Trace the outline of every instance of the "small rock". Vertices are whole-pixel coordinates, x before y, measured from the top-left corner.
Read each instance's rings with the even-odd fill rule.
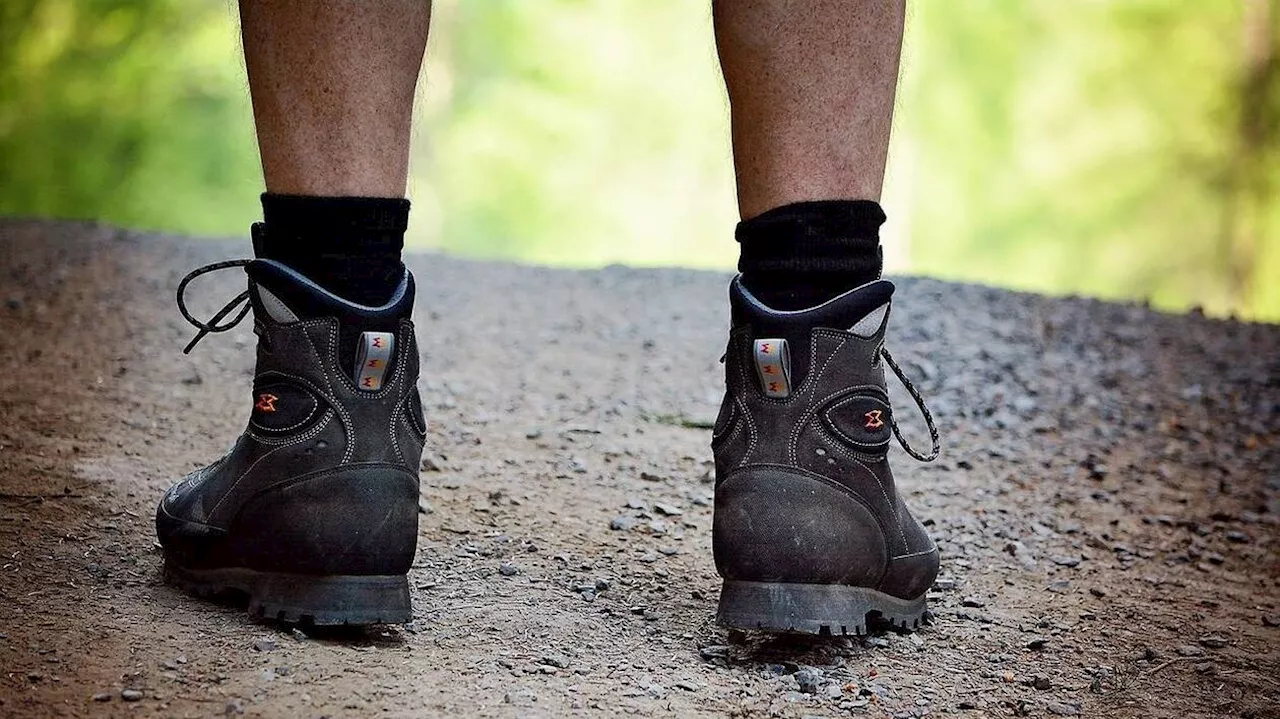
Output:
[[[570,663],[569,659],[563,655],[559,654],[548,654],[541,657],[540,662],[545,665],[561,669],[567,669]]]
[[[1210,649],[1220,649],[1226,647],[1228,644],[1228,640],[1224,637],[1216,635],[1206,635],[1198,639],[1199,644]]]
[[[655,511],[666,516],[679,516],[683,514],[683,510],[674,505],[665,503],[656,503],[654,506]]]
[[[1225,537],[1229,542],[1238,543],[1248,543],[1251,541],[1251,537],[1244,532],[1237,530],[1233,530],[1226,532]]]
[[[699,649],[700,655],[703,659],[710,660],[718,658],[726,658],[730,648],[726,645],[709,645]]]
[[[974,608],[981,608],[985,607],[985,601],[977,597],[970,596],[963,599],[961,603],[963,607]]]
[[[418,513],[425,515],[433,514],[434,509],[428,500],[420,497],[418,505]]]
[[[697,684],[689,680],[682,680],[675,683],[674,686],[685,691],[692,692],[698,691],[699,687]]]
[[[1048,591],[1061,594],[1067,593],[1070,589],[1070,580],[1062,579],[1050,583],[1047,587]]]
[[[268,652],[276,649],[276,644],[273,640],[265,639],[261,639],[253,641],[253,649],[260,652]]]
[[[635,527],[638,522],[636,518],[624,515],[614,517],[610,524],[610,529],[617,531],[628,531]]]
[[[797,671],[793,676],[800,691],[806,694],[816,694],[822,679],[822,674],[820,670],[809,667],[804,667]]]
[[[646,693],[651,697],[655,699],[661,699],[665,697],[666,693],[666,689],[662,686],[658,684],[651,684],[646,687]]]
[[[1195,645],[1181,645],[1175,649],[1176,653],[1182,656],[1203,656],[1205,652],[1202,647]]]
[[[1032,679],[1031,684],[1033,688],[1043,691],[1049,690],[1052,686],[1052,682],[1048,677],[1041,675],[1037,675]]]
[[[526,431],[525,436],[526,438],[531,440],[540,438],[542,435],[542,430],[538,428],[531,428]]]
[[[1026,647],[1031,650],[1037,651],[1042,650],[1046,647],[1049,642],[1048,638],[1039,637],[1031,640],[1026,644]]]
[[[301,629],[295,627],[291,629],[291,636],[297,641],[305,641],[309,639],[308,635],[304,633]]]
[[[519,568],[513,563],[504,561],[499,564],[499,573],[503,576],[511,577],[519,574]]]
[[[597,578],[594,583],[594,588],[596,592],[603,592],[609,589],[611,585],[609,580],[605,578]]]
[[[1080,715],[1081,709],[1080,704],[1059,702],[1050,702],[1045,706],[1046,710],[1052,714],[1063,716],[1075,716]]]
[[[626,505],[627,508],[637,510],[647,510],[649,507],[648,502],[642,498],[634,497],[629,499]]]
[[[1089,587],[1089,593],[1095,597],[1101,598],[1107,596],[1107,592],[1103,589],[1099,587]]]
[[[1077,567],[1082,562],[1081,557],[1073,555],[1060,555],[1051,557],[1051,561],[1056,565],[1071,568]]]
[[[242,699],[235,698],[227,701],[224,707],[224,716],[242,715],[245,713],[244,702]]]
[[[1261,619],[1263,626],[1268,627],[1280,627],[1280,614],[1264,614]]]
[[[674,556],[679,553],[679,549],[673,546],[663,546],[658,548],[658,552],[664,555],[669,556]]]
[[[92,695],[91,700],[95,702],[109,702],[113,696],[110,693],[104,692],[100,692]]]
[[[127,702],[133,702],[140,701],[144,696],[142,691],[134,689],[125,689],[121,691],[121,699]]]
[[[939,578],[934,581],[933,589],[936,591],[949,591],[954,590],[957,586],[956,580],[951,578]]]
[[[438,472],[442,471],[442,464],[438,458],[430,454],[424,454],[421,463],[421,470],[429,472]]]

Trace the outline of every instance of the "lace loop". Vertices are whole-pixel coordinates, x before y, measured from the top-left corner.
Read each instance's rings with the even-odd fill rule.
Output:
[[[892,432],[904,450],[913,458],[922,462],[930,462],[938,458],[940,454],[940,438],[931,414],[920,394],[906,376],[887,349],[881,347],[880,354],[907,390],[912,397],[926,422],[930,434],[931,448],[929,455],[922,454],[913,448],[905,439],[901,433],[895,415],[890,412],[890,420]]]
[[[253,260],[239,259],[213,263],[198,268],[187,274],[178,285],[176,296],[178,308],[184,319],[199,330],[183,350],[184,355],[190,352],[196,344],[209,334],[228,331],[240,323],[251,309],[248,289],[239,294],[216,313],[207,322],[196,319],[188,310],[185,303],[185,291],[190,282],[207,273],[230,268],[248,266]],[[233,319],[219,324],[226,316],[240,309]]]

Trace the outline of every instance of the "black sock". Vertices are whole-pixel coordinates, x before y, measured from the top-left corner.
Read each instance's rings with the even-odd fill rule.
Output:
[[[879,229],[887,217],[877,202],[864,200],[827,200],[795,203],[776,208],[738,224],[735,235],[740,245],[739,269],[744,286],[767,306],[779,310],[797,310],[816,306],[853,288],[879,278],[882,270],[882,253],[879,244]]]
[[[403,277],[402,253],[410,203],[402,198],[334,197],[304,196],[264,193],[262,197],[265,231],[254,233],[255,254],[261,258],[277,260],[296,270],[326,289],[349,301],[364,305],[378,306],[388,301]]]

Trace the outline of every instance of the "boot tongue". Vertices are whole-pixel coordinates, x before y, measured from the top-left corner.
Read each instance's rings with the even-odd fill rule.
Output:
[[[811,355],[811,333],[813,329],[823,328],[854,332],[866,336],[874,334],[883,320],[883,312],[892,298],[894,287],[888,280],[877,280],[853,289],[813,308],[793,311],[779,311],[766,306],[746,289],[738,276],[729,284],[733,328],[749,327],[754,364],[760,373],[765,392],[769,396],[784,397],[807,377]],[[766,340],[784,340],[771,343]]]

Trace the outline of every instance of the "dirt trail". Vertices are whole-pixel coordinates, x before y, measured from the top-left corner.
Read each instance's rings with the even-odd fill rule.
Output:
[[[421,286],[417,312],[430,428],[419,552],[412,578],[416,620],[404,628],[307,636],[250,621],[240,608],[202,603],[161,584],[152,530],[153,503],[176,477],[222,453],[242,427],[248,406],[252,336],[248,324],[180,355],[190,332],[171,302],[178,279],[195,265],[244,253],[247,245],[144,236],[93,225],[0,221],[0,716],[421,716],[425,715],[964,716],[1280,717],[1280,327],[1159,314],[1139,307],[1036,296],[921,279],[902,279],[889,342],[933,406],[945,442],[943,459],[930,466],[895,457],[906,497],[941,545],[944,569],[933,595],[934,624],[913,635],[883,633],[861,640],[773,640],[727,633],[712,622],[718,587],[710,552],[709,424],[719,399],[727,275],[686,271],[558,271],[420,255],[409,258]],[[200,282],[200,316],[243,288],[243,275],[229,271]],[[923,431],[900,390],[894,399],[910,433]]]

